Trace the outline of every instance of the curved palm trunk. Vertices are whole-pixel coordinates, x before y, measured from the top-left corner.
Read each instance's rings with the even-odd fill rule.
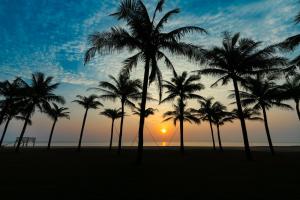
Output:
[[[54,130],[57,120],[58,119],[55,119],[52,126],[49,138],[47,149],[49,150],[50,148],[51,143]]]
[[[5,125],[1,138],[0,143],[0,148],[1,148],[3,143],[6,132],[9,124],[11,120],[11,118],[8,118]]]
[[[121,104],[121,109],[122,115],[120,125],[119,141],[118,142],[118,150],[117,152],[120,156],[122,145],[122,141],[123,129],[124,113],[124,103],[126,102],[122,101]]]
[[[80,136],[77,150],[80,151],[81,150],[81,146],[83,134],[84,129],[86,121],[88,110],[88,108],[87,108],[84,115],[82,126]]]
[[[299,121],[300,119],[300,112],[299,103],[299,99],[297,99],[296,101],[295,99],[296,105],[296,110],[298,117]]]
[[[151,59],[147,58],[146,59],[145,67],[143,84],[142,99],[141,103],[140,120],[139,124],[138,141],[138,147],[137,162],[138,164],[142,163],[143,149],[143,136],[145,117],[144,119],[146,103],[147,95],[148,84],[149,74],[149,68],[150,60]]]
[[[211,120],[209,119],[210,126],[212,138],[213,145],[213,149],[216,150],[215,142],[213,129]]]
[[[219,124],[217,124],[217,129],[218,139],[220,151],[222,151],[223,153],[223,149],[221,141],[220,131]]]
[[[16,147],[15,152],[19,152],[21,142],[25,133],[29,120],[31,114],[33,109],[31,109],[27,114],[25,120],[20,136]]]
[[[248,137],[246,126],[245,120],[243,114],[243,112],[241,104],[239,91],[238,87],[237,80],[233,79],[234,89],[236,98],[236,102],[238,110],[238,113],[241,125],[243,137],[244,145],[246,156],[248,160],[252,160],[251,150],[250,149]]]
[[[1,125],[4,119],[5,113],[7,109],[7,106],[6,106],[1,110],[0,115],[0,125]]]
[[[112,147],[113,136],[114,128],[114,121],[116,120],[112,119],[111,131],[110,142],[109,147],[109,151],[111,151]]]
[[[269,129],[268,124],[267,116],[265,107],[263,105],[262,107],[264,119],[264,123],[266,132],[269,145],[270,150],[272,155],[276,154],[275,153],[272,142]]]

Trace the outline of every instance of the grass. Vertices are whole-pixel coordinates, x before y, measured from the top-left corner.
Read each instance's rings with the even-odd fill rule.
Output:
[[[160,149],[146,149],[144,155],[144,163],[140,166],[135,165],[135,149],[126,149],[119,157],[115,151],[109,153],[106,149],[88,148],[76,153],[74,149],[57,148],[49,151],[42,149],[24,149],[19,153],[15,153],[11,150],[0,151],[0,181],[1,197],[17,199],[24,198],[57,199],[58,197],[70,199],[118,199],[122,198],[135,199],[215,199],[268,199],[272,198],[281,199],[300,199],[299,181],[300,177],[300,154],[296,152],[282,152],[273,157],[267,152],[254,152],[254,161],[246,161],[243,153],[239,150],[228,149],[223,153],[203,148],[190,148],[184,156],[172,148]]]

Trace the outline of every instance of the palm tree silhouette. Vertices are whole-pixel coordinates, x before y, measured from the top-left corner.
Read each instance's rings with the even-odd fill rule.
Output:
[[[49,106],[49,103],[54,102],[61,103],[65,103],[64,97],[56,95],[52,92],[59,86],[59,83],[56,83],[52,84],[53,77],[49,76],[50,77],[46,77],[44,73],[39,72],[35,72],[37,73],[32,74],[31,84],[29,85],[24,82],[25,86],[20,92],[24,99],[22,100],[24,106],[22,111],[24,116],[25,116],[25,120],[15,151],[18,152],[19,150],[22,139],[26,130],[26,128],[31,117],[34,114],[36,106],[42,113],[44,111],[47,106]]]
[[[112,83],[105,81],[100,82],[98,87],[89,89],[94,90],[100,91],[103,93],[100,97],[104,99],[109,100],[116,101],[114,100],[119,99],[121,102],[121,112],[123,113],[121,117],[120,128],[118,147],[118,154],[120,154],[121,153],[122,141],[123,130],[124,112],[125,105],[132,107],[135,107],[134,103],[131,101],[134,100],[140,99],[141,94],[140,92],[141,86],[141,82],[139,79],[131,80],[130,77],[129,73],[120,73],[118,77],[116,78],[110,75],[109,78],[111,79]]]
[[[5,108],[6,112],[4,116],[3,122],[4,121],[6,121],[0,141],[0,147],[1,149],[6,133],[7,129],[12,119],[21,120],[25,121],[25,117],[22,114],[22,105],[18,102],[13,103],[15,104],[10,104],[10,106]],[[28,124],[30,125],[32,124],[31,120],[29,120]]]
[[[214,97],[204,98],[204,97],[198,101],[200,105],[200,108],[198,109],[193,109],[193,112],[199,116],[202,121],[208,121],[210,125],[211,135],[212,135],[213,149],[216,150],[214,135],[212,124],[213,123],[212,118],[213,114],[215,113],[217,108],[219,107],[221,103],[217,101],[215,102],[213,102]]]
[[[221,77],[211,86],[216,86],[221,80],[223,85],[227,85],[231,80],[233,83],[235,94],[237,107],[242,130],[243,137],[246,156],[248,160],[252,159],[248,138],[248,136],[245,121],[242,114],[242,106],[240,101],[239,88],[238,83],[242,81],[245,75],[255,75],[259,72],[267,73],[270,69],[275,69],[277,65],[286,63],[286,59],[279,57],[274,56],[275,50],[275,46],[270,46],[263,49],[258,50],[258,48],[261,44],[260,42],[256,42],[248,38],[241,38],[239,33],[234,34],[233,36],[229,33],[225,31],[222,47],[214,47],[206,52],[205,56],[207,60],[207,68],[198,71],[202,74],[206,74]]]
[[[53,120],[53,124],[51,130],[48,142],[47,148],[49,151],[51,143],[54,130],[57,122],[59,118],[65,118],[70,119],[69,113],[67,110],[69,109],[65,107],[59,107],[57,104],[53,103],[52,102],[53,107],[50,107],[46,108],[46,112],[49,117]]]
[[[275,106],[286,109],[293,109],[289,105],[282,103],[278,100],[279,92],[278,88],[280,87],[274,83],[270,77],[266,79],[259,75],[255,78],[248,77],[244,83],[243,86],[244,87],[246,91],[240,91],[239,94],[241,98],[241,103],[244,107],[245,106],[253,105],[253,109],[258,110],[262,110],[263,114],[263,118],[266,132],[270,150],[273,156],[275,153],[270,134],[266,110],[270,109],[273,106]],[[231,99],[235,97],[235,93],[234,93],[230,95]]]
[[[150,107],[146,109],[145,108],[145,112],[144,117],[146,118],[152,115],[154,115],[157,110],[158,112],[158,109],[155,109]],[[141,105],[139,102],[139,107],[135,107],[133,111],[133,114],[136,115],[140,116],[141,112]]]
[[[4,97],[2,98],[4,99],[0,101],[1,106],[0,117],[0,124],[2,124],[4,117],[7,113],[7,109],[12,107],[10,106],[20,101],[22,98],[20,95],[20,90],[26,86],[26,84],[21,78],[17,77],[16,79],[11,82],[8,81],[0,82],[0,96]]]
[[[136,50],[139,52],[124,61],[124,70],[128,71],[137,66],[138,61],[142,61],[145,63],[144,68],[143,90],[142,95],[140,121],[139,126],[138,155],[137,160],[140,164],[142,160],[143,146],[144,116],[145,112],[148,86],[150,84],[156,79],[158,82],[160,97],[161,95],[161,82],[162,74],[158,66],[157,61],[163,59],[167,67],[175,70],[170,60],[163,51],[167,51],[172,54],[184,56],[190,58],[198,56],[197,52],[201,52],[201,48],[185,42],[181,41],[186,34],[191,32],[206,33],[206,32],[203,28],[192,26],[181,27],[166,33],[162,32],[169,19],[180,11],[179,9],[175,9],[168,12],[158,21],[156,22],[157,13],[162,12],[165,0],[159,0],[155,9],[152,17],[150,17],[147,9],[142,0],[122,0],[117,12],[111,15],[114,16],[119,20],[125,21],[129,30],[119,27],[113,27],[110,31],[104,32],[99,32],[89,36],[91,46],[85,54],[85,63],[89,62],[94,57],[96,53],[110,53],[126,49],[130,51]]]
[[[181,153],[184,153],[184,130],[183,122],[186,121],[190,123],[194,122],[195,123],[199,124],[200,123],[200,119],[195,116],[191,108],[187,109],[186,108],[186,104],[179,99],[178,100],[176,106],[175,104],[173,105],[174,109],[173,111],[168,111],[163,114],[163,118],[166,118],[162,121],[165,122],[171,120],[173,120],[174,125],[176,126],[176,122],[179,121],[180,121],[180,149]]]
[[[111,151],[112,147],[113,138],[114,128],[114,123],[116,119],[121,118],[123,113],[122,112],[120,108],[118,109],[106,109],[102,112],[100,114],[107,117],[112,119],[111,132],[109,147],[109,151]]]
[[[280,87],[281,93],[282,94],[281,97],[283,100],[288,100],[290,99],[295,101],[296,106],[295,106],[298,118],[300,121],[300,110],[299,106],[300,96],[300,75],[298,74],[295,75],[291,77],[286,77],[286,82]]]
[[[222,104],[218,102],[217,102],[214,107],[211,117],[212,122],[216,125],[217,129],[218,139],[220,151],[224,152],[223,151],[223,148],[221,140],[220,127],[221,126],[225,124],[227,122],[232,122],[232,121],[234,118],[231,112],[227,112],[227,107]]]
[[[180,103],[178,103],[180,113],[179,117],[180,125],[180,146],[181,152],[184,152],[183,127],[184,117],[184,109],[185,103],[183,102],[189,99],[199,99],[204,98],[199,95],[195,93],[205,88],[204,87],[201,83],[199,83],[200,79],[200,75],[192,75],[188,76],[187,72],[183,72],[182,74],[178,76],[174,70],[174,77],[170,80],[172,81],[162,81],[164,82],[163,87],[167,89],[166,93],[167,97],[160,102],[164,103],[162,102],[172,101],[177,98]]]
[[[96,95],[92,94],[93,95],[87,96],[76,95],[77,99],[72,102],[74,102],[80,105],[85,108],[85,113],[83,119],[83,121],[81,129],[79,141],[77,149],[77,151],[79,151],[81,150],[81,146],[84,129],[88,112],[89,109],[98,109],[99,107],[104,105],[96,99],[100,98]]]
[[[245,120],[254,121],[263,121],[263,118],[260,117],[261,113],[257,110],[252,108],[244,107],[243,110],[243,116]],[[239,119],[238,115],[238,111],[237,109],[233,109],[232,112],[232,114],[235,119]]]

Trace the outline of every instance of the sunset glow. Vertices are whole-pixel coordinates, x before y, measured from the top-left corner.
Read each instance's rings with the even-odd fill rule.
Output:
[[[165,128],[161,128],[161,132],[162,134],[166,134],[167,133],[167,129]]]

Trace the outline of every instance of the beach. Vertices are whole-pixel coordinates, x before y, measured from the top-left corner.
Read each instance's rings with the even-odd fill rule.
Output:
[[[300,177],[300,147],[275,147],[276,155],[272,157],[265,146],[252,148],[254,161],[247,161],[241,148],[226,147],[224,152],[214,151],[210,148],[188,147],[184,155],[180,154],[177,147],[146,147],[144,153],[143,165],[135,165],[136,152],[135,148],[125,148],[119,156],[116,151],[108,152],[107,148],[84,147],[81,152],[76,152],[74,148],[68,147],[57,147],[48,151],[43,148],[23,149],[17,154],[10,148],[2,149],[0,153],[1,165],[0,164],[1,176],[0,189],[2,197],[14,199],[26,198],[37,199],[55,199],[59,198],[74,199],[192,199],[268,199],[272,198],[283,199],[300,199],[299,183]]]

